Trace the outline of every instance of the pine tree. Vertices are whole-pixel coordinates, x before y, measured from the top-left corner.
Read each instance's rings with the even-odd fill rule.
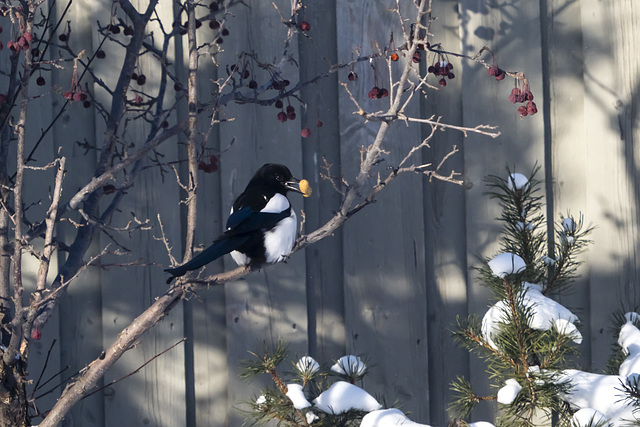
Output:
[[[491,383],[499,392],[490,396],[478,396],[467,379],[459,378],[451,384],[456,396],[450,407],[452,415],[466,417],[480,401],[498,400],[501,413],[497,421],[498,425],[513,426],[533,426],[534,415],[560,413],[561,423],[569,424],[570,411],[559,395],[568,391],[569,384],[557,380],[560,369],[565,368],[567,355],[578,352],[574,344],[581,342],[581,336],[576,327],[577,317],[549,297],[569,288],[575,279],[579,262],[576,258],[589,243],[586,237],[592,229],[584,226],[582,217],[560,216],[553,236],[547,236],[540,182],[535,177],[540,168],[536,166],[528,177],[508,171],[507,179],[490,175],[486,180],[490,190],[487,195],[499,202],[501,210],[500,220],[505,226],[500,242],[500,253],[491,259],[481,259],[481,266],[477,268],[480,283],[490,289],[494,303],[481,321],[474,315],[459,320],[454,336],[459,343],[485,360]]]

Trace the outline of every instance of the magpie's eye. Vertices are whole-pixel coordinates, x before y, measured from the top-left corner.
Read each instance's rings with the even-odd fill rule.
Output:
[[[282,180],[282,176],[280,174],[276,174],[275,177],[277,181],[281,182]]]

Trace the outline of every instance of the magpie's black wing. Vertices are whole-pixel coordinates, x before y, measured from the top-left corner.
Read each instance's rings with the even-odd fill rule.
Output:
[[[236,235],[249,233],[256,231],[273,228],[278,222],[290,216],[292,212],[290,208],[278,213],[255,212],[251,207],[246,207],[234,212],[229,216],[226,224],[227,230],[225,231],[225,235]]]

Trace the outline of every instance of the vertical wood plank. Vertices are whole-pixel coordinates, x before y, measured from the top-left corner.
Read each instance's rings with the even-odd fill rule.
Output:
[[[383,395],[387,402],[400,401],[404,411],[411,412],[413,421],[424,422],[429,418],[429,390],[427,340],[427,294],[425,282],[424,251],[424,216],[422,200],[422,177],[405,175],[399,177],[379,195],[377,204],[362,210],[345,225],[343,232],[344,251],[345,315],[348,353],[364,355],[369,361],[370,371],[364,382],[365,389],[374,394]],[[401,34],[399,18],[391,9],[396,7],[396,2],[340,3],[337,15],[337,32],[341,35],[338,50],[341,63],[350,60],[358,49],[364,55],[375,52],[388,43],[391,33]],[[348,182],[360,168],[360,150],[372,143],[379,125],[374,123],[364,123],[360,116],[352,114],[356,108],[343,90],[339,90],[340,108],[341,162],[344,175]],[[385,174],[389,167],[396,166],[412,146],[421,142],[420,128],[395,122],[388,131],[385,148],[389,153],[375,172]],[[371,65],[362,62],[354,68],[360,79],[349,84],[351,91],[366,111],[374,112],[388,108],[388,98],[370,101],[366,95],[375,84]],[[379,60],[374,62],[379,72],[378,86],[390,88],[386,61]],[[403,17],[416,16],[411,4],[403,5]],[[414,116],[419,115],[419,106],[415,103],[404,113]],[[403,57],[399,64],[393,67],[396,77],[407,58]],[[346,71],[340,78],[346,80]]]
[[[287,261],[250,274],[245,279],[225,285],[227,320],[227,349],[229,380],[228,398],[229,410],[229,425],[241,425],[244,416],[233,408],[256,397],[260,384],[271,381],[267,378],[258,378],[251,383],[238,378],[240,361],[252,357],[247,351],[262,351],[265,343],[272,348],[280,338],[288,342],[291,355],[304,354],[307,350],[307,321],[304,253],[298,252]],[[260,107],[253,105],[226,105],[222,118],[235,120],[220,126],[220,143],[224,148],[234,139],[234,144],[221,155],[222,215],[225,221],[233,201],[242,191],[255,171],[264,163],[272,162],[286,164],[296,178],[302,178],[302,151],[300,145],[300,105],[295,99],[290,99],[298,116],[296,120],[279,123],[276,119],[278,110],[272,106]],[[224,37],[223,51],[219,56],[223,70],[227,64],[235,64],[241,51],[255,52],[262,62],[280,61],[287,28],[280,22],[280,16],[271,2],[254,2],[250,8],[239,7],[233,11],[235,16],[229,20],[230,37]],[[288,62],[281,77],[295,84],[299,77],[297,66]],[[269,73],[253,64],[253,71],[259,86],[269,78]],[[303,205],[302,197],[294,193],[288,196],[300,220],[300,211]],[[275,1],[285,18],[290,15],[290,1]],[[298,58],[297,43],[295,37],[288,51],[293,58]],[[225,256],[224,265],[227,270],[237,267],[230,257]],[[277,93],[270,91],[272,97]]]
[[[638,59],[634,48],[640,40],[638,25],[640,10],[637,3],[629,1],[598,2],[589,0],[581,2],[584,54],[584,124],[587,156],[587,217],[597,225],[592,237],[594,242],[589,252],[590,286],[590,301],[589,312],[591,324],[592,368],[603,368],[609,353],[610,336],[607,330],[610,313],[619,308],[622,301],[632,305],[640,300],[637,290],[639,267],[635,254],[638,248],[638,132],[637,121],[639,81]]]
[[[446,410],[452,399],[452,394],[449,385],[457,376],[469,377],[469,352],[455,344],[450,333],[455,328],[457,316],[464,318],[467,314],[467,274],[465,212],[465,188],[457,185],[436,181],[424,184],[425,233],[427,292],[429,353],[430,423],[436,425],[446,425],[449,421]],[[448,81],[447,86],[438,90],[431,90],[422,102],[423,117],[442,117],[444,123],[462,124],[462,62],[450,57],[456,78]],[[461,151],[448,160],[443,171],[445,175],[452,169],[464,175],[464,136],[459,132],[450,130],[436,133],[424,155],[424,162],[437,165],[456,145]],[[434,35],[431,43],[441,43],[442,48],[451,51],[461,51],[461,42],[458,30],[458,14],[452,2],[435,2],[433,15],[438,18],[432,23],[431,31]],[[434,54],[430,54],[423,65],[423,73],[434,60]],[[422,137],[427,137],[432,128],[425,126]],[[429,82],[437,86],[436,80],[430,75]]]
[[[469,267],[478,265],[477,256],[492,256],[499,250],[498,241],[502,226],[496,220],[499,214],[498,204],[491,201],[483,194],[487,189],[482,180],[489,174],[506,176],[505,166],[528,175],[536,162],[543,165],[543,121],[540,113],[534,116],[520,119],[515,106],[507,100],[514,81],[508,78],[500,82],[487,75],[485,68],[472,63],[463,63],[463,122],[467,127],[482,124],[498,125],[503,135],[496,139],[470,134],[464,145],[466,196],[466,241]],[[542,97],[539,7],[538,2],[499,2],[491,7],[483,2],[461,0],[460,5],[461,14],[460,31],[464,53],[473,56],[485,45],[492,49],[501,68],[514,71],[525,71],[539,106]],[[478,283],[474,273],[470,272],[468,278],[468,311],[483,316],[489,304],[490,291]],[[490,394],[496,391],[488,388],[486,365],[475,356],[470,356],[470,378],[479,393]],[[479,405],[471,419],[486,420],[492,418],[493,410],[487,405]]]

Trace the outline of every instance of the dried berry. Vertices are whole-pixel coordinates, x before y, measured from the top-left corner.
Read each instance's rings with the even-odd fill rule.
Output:
[[[33,39],[32,33],[30,32],[25,32],[23,36],[24,38],[27,42],[31,42]]]
[[[119,34],[120,32],[120,28],[118,25],[114,24],[110,24],[108,27],[108,29],[111,33],[115,34]]]
[[[7,99],[6,95],[4,94],[0,94],[0,105],[2,105],[6,103]]]
[[[209,27],[212,29],[216,29],[220,28],[220,23],[216,20],[211,20],[209,23]]]
[[[527,116],[528,114],[527,107],[525,106],[520,106],[517,110],[521,117]]]
[[[283,101],[281,100],[277,100],[275,103],[275,107],[279,109],[283,108]]]
[[[115,192],[116,191],[116,187],[112,184],[108,184],[103,186],[103,190],[104,194],[111,194]]]
[[[39,340],[42,338],[42,334],[40,330],[36,327],[32,329],[31,334],[31,338],[34,340]]]
[[[247,79],[250,75],[250,74],[249,70],[244,70],[243,74],[242,75],[243,79]]]
[[[72,100],[73,98],[73,92],[69,91],[65,91],[67,92],[64,92],[63,97],[68,100]]]
[[[64,42],[65,42],[69,39],[68,38],[67,34],[62,34],[58,35],[58,37],[59,41]]]
[[[41,76],[39,76],[36,80],[36,84],[39,86],[44,86],[46,83],[45,78]]]
[[[291,113],[287,113],[287,119],[290,120],[294,120],[296,119],[296,115],[295,112],[289,112]]]
[[[31,50],[31,54],[34,58],[40,56],[40,50],[38,48],[34,48]],[[0,50],[2,50],[2,47],[0,42]]]
[[[439,81],[439,85],[445,87],[447,84],[446,80],[443,78],[442,77]]]
[[[537,113],[538,112],[536,104],[532,101],[529,101],[526,106],[527,110],[527,112],[529,115],[533,115]]]
[[[287,120],[287,115],[286,113],[281,111],[277,115],[277,120],[281,122],[286,122]]]
[[[75,92],[74,94],[73,92],[72,100],[75,101],[81,101],[81,94],[79,92]]]
[[[309,128],[303,128],[301,131],[301,136],[304,138],[308,138],[311,134],[311,132]]]
[[[133,35],[133,29],[129,26],[125,26],[123,30],[123,34],[126,36],[130,36]]]
[[[371,99],[377,99],[380,89],[376,86],[375,86],[369,91],[368,96]]]
[[[495,77],[496,80],[499,81],[503,80],[506,76],[506,72],[502,70],[499,70],[499,72]]]
[[[138,76],[138,74],[134,72],[133,74],[132,72],[131,79],[133,80],[137,80]]]
[[[394,53],[390,55],[390,59],[395,62],[399,60],[399,55],[396,53]]]
[[[223,28],[225,29],[222,29],[221,34],[223,36],[228,36],[229,34],[229,30],[227,28]]]
[[[250,82],[249,80],[248,87],[251,89],[256,89],[258,86],[257,82],[255,80],[251,80]]]
[[[358,78],[357,74],[353,71],[350,71],[348,75],[348,80],[350,81],[354,81],[358,79]]]
[[[389,96],[389,93],[387,89],[385,88],[381,88],[378,93],[378,98],[381,98]]]
[[[104,59],[106,57],[106,53],[101,49],[96,52],[96,57],[100,59]]]
[[[494,66],[492,66],[487,69],[487,71],[489,76],[494,76],[498,75],[500,71],[498,67]]]
[[[413,56],[412,61],[415,63],[419,63],[421,60],[421,52],[418,50],[416,50]]]
[[[195,24],[195,28],[197,29],[201,27],[202,26],[202,22],[200,20],[196,19]]]
[[[436,67],[434,65],[430,65],[432,66],[429,66],[427,71],[429,72],[427,73],[431,73],[437,75],[438,73],[437,74]]]
[[[168,120],[167,122],[166,120],[162,122],[161,127],[164,128],[168,128],[169,125]]]
[[[306,21],[302,21],[299,25],[300,30],[305,32],[310,31],[310,24]]]
[[[455,74],[451,72],[450,71],[447,75],[448,79],[450,79],[450,80],[455,78]]]
[[[136,81],[138,85],[143,86],[146,82],[146,77],[144,74],[140,74],[139,76],[138,74]]]
[[[316,125],[316,127],[321,127],[323,126],[323,122],[319,120],[317,120]]]
[[[296,112],[295,111],[295,107],[291,106],[293,105],[288,105],[286,108],[286,110],[287,114],[292,113]]]
[[[178,82],[175,82],[174,85],[174,91],[178,92],[183,90],[183,89],[182,85]]]
[[[83,103],[83,107],[85,108],[89,108],[91,106],[91,102],[87,100],[88,101],[84,101]]]

